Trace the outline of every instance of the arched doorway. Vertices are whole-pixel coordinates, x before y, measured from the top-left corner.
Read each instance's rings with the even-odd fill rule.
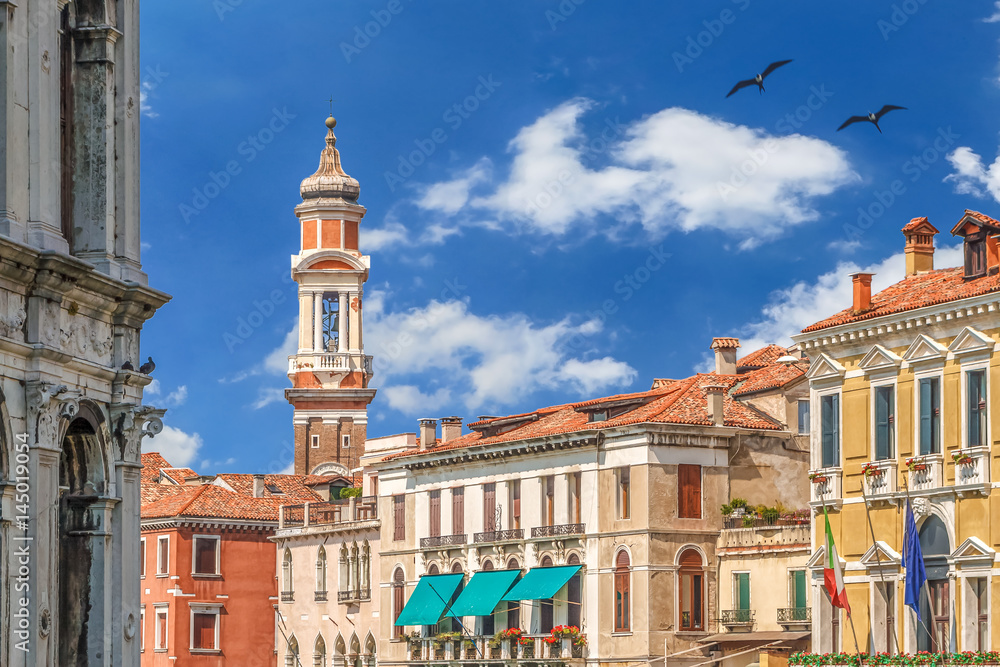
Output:
[[[104,650],[104,621],[107,610],[104,601],[106,534],[111,528],[110,514],[111,504],[106,497],[107,481],[105,462],[96,425],[100,423],[88,408],[87,417],[79,416],[70,423],[62,440],[59,470],[59,545],[57,638],[59,665],[78,667],[101,663]]]
[[[941,518],[935,515],[930,515],[922,523],[919,530],[919,539],[927,577],[927,592],[921,592],[921,617],[926,620],[926,629],[920,624],[917,629],[918,651],[946,652],[950,650],[950,624],[951,592],[949,583],[947,558],[951,552],[951,547],[947,529]]]
[[[314,648],[313,661],[314,667],[327,667],[327,659],[326,661],[327,654],[325,642],[322,635],[318,635],[315,642]]]

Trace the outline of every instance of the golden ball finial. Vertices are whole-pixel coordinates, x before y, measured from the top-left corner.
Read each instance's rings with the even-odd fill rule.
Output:
[[[335,118],[332,115],[327,118],[325,122],[326,126],[330,129],[332,129],[336,126],[337,122]]]

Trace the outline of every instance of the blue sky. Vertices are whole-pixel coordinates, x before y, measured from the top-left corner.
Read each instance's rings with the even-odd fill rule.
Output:
[[[902,225],[925,214],[940,230],[937,267],[958,264],[948,231],[966,207],[1000,215],[997,104],[1000,97],[1000,3],[921,0],[795,4],[749,0],[686,3],[598,1],[424,2],[393,0],[270,4],[241,0],[143,4],[142,214],[145,267],[152,285],[174,296],[143,331],[143,351],[159,364],[146,402],[168,409],[166,432],[145,445],[204,473],[285,470],[291,460],[291,407],[283,400],[285,357],[298,310],[288,264],[299,243],[295,215],[299,182],[316,169],[332,95],[343,166],[361,183],[362,249],[373,257],[365,304],[366,352],[376,356],[378,394],[369,414],[369,437],[414,430],[417,417],[514,413],[551,404],[649,387],[654,377],[684,377],[703,367],[712,336],[740,335],[747,353],[849,305],[848,272],[874,268],[877,288],[901,278]],[[726,99],[734,83],[786,57],[795,60],[768,77],[764,95],[749,87]],[[884,103],[909,107],[882,118],[883,135],[866,123],[835,131],[848,116],[878,110]]]

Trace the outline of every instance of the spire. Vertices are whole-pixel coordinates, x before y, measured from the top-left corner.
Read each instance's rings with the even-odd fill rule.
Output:
[[[318,170],[311,176],[302,181],[300,191],[303,200],[308,200],[320,198],[339,198],[355,204],[360,192],[360,186],[357,180],[346,174],[341,165],[339,152],[336,148],[336,138],[334,131],[336,121],[332,114],[325,122],[328,129],[326,140],[326,146],[322,151]]]

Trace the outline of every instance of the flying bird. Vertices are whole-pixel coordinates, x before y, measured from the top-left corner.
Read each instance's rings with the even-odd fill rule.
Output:
[[[858,122],[867,121],[872,123],[881,134],[882,132],[879,126],[880,119],[887,113],[893,110],[906,110],[906,107],[891,105],[884,105],[878,112],[874,113],[869,112],[867,116],[853,116],[847,119],[837,130],[837,132],[852,124]]]
[[[121,366],[121,370],[127,370],[129,371],[134,370],[134,367],[130,360],[126,360]]]
[[[139,368],[139,372],[148,375],[152,373],[156,366],[151,356],[150,356],[147,363],[143,363]]]
[[[762,73],[758,74],[753,78],[739,81],[726,96],[727,98],[741,89],[753,85],[757,85],[760,94],[765,90],[763,84],[764,79],[776,69],[793,61],[791,59],[772,62]]]

